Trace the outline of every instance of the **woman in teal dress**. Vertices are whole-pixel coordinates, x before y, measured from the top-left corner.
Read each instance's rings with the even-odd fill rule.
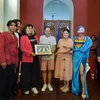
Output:
[[[73,39],[74,43],[73,54],[73,69],[72,84],[72,93],[76,94],[77,95],[81,94],[82,98],[85,99],[85,98],[87,99],[89,98],[87,86],[86,79],[86,63],[88,60],[90,49],[90,48],[92,45],[92,39],[91,41],[90,37],[84,35],[85,31],[84,27],[82,26],[80,26],[78,27],[77,36],[76,35]]]

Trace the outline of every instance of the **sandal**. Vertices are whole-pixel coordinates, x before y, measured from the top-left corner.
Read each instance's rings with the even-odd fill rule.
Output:
[[[84,92],[84,88],[82,88],[82,96],[81,94],[82,99],[86,99],[86,96]]]
[[[59,89],[62,90],[67,86],[63,86]]]
[[[65,87],[62,91],[64,93],[70,92],[69,91],[69,87]]]

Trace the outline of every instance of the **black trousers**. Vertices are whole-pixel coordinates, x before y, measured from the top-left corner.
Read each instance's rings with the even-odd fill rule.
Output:
[[[23,92],[24,92],[30,89],[31,88],[35,87],[39,87],[40,83],[40,71],[39,60],[38,59],[34,59],[33,63],[22,63],[22,68],[21,72],[22,70],[21,74],[22,72],[21,77],[21,88]]]
[[[14,64],[10,64],[9,66],[8,64],[5,70],[6,78],[6,91],[4,95],[4,100],[10,100],[13,94],[14,89],[15,87],[15,83],[14,85],[15,81],[15,74],[14,70],[15,66]]]
[[[6,76],[5,69],[3,69],[0,65],[0,100],[5,97],[4,96],[4,95],[6,91],[6,82],[7,84],[6,80]]]
[[[16,69],[16,71],[14,75],[15,76],[15,79],[14,79],[14,89],[13,89],[13,94],[15,95],[18,92],[18,89],[20,89],[20,82],[17,84],[17,80],[18,80],[18,74],[19,74],[19,66],[18,66],[18,68]],[[19,63],[19,62],[18,62]],[[19,65],[19,64],[18,65]]]
[[[19,91],[17,90],[21,88],[20,83],[20,82],[17,84],[18,77],[20,64],[20,60],[22,59],[22,53],[20,49],[19,47],[18,50],[18,68],[16,69],[15,78],[15,84],[14,93]]]
[[[14,94],[18,93],[18,89],[20,89],[21,85],[20,87],[20,83],[21,82],[17,83],[19,71],[20,63],[21,58],[22,60],[22,53],[19,47],[18,50],[18,68],[16,68],[15,77],[14,87],[13,94],[16,95]]]

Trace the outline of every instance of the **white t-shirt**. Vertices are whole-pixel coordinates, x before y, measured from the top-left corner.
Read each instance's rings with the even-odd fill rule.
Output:
[[[55,44],[56,46],[56,41],[55,37],[51,36],[47,37],[44,35],[40,37],[40,43],[38,44],[50,44],[51,45],[51,49]],[[41,59],[46,60],[54,59],[54,55],[50,55],[52,56],[41,56]]]
[[[52,48],[54,44],[55,45],[56,45],[56,41],[55,37],[51,36],[47,37],[44,35],[40,37],[40,44],[50,44],[51,46]]]

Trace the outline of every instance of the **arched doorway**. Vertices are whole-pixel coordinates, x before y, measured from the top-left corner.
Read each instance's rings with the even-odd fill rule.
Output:
[[[73,8],[74,10],[72,0],[44,0],[43,11],[43,18],[44,22],[43,23],[45,22],[50,25],[52,25],[50,26],[56,25],[56,21],[58,23],[60,20],[60,25],[61,27],[66,26],[66,25],[70,27],[71,32],[71,36],[73,36],[73,26],[74,22],[73,24],[74,20],[74,12]],[[55,28],[55,27],[56,26],[52,27]],[[55,30],[56,32],[56,29]]]

